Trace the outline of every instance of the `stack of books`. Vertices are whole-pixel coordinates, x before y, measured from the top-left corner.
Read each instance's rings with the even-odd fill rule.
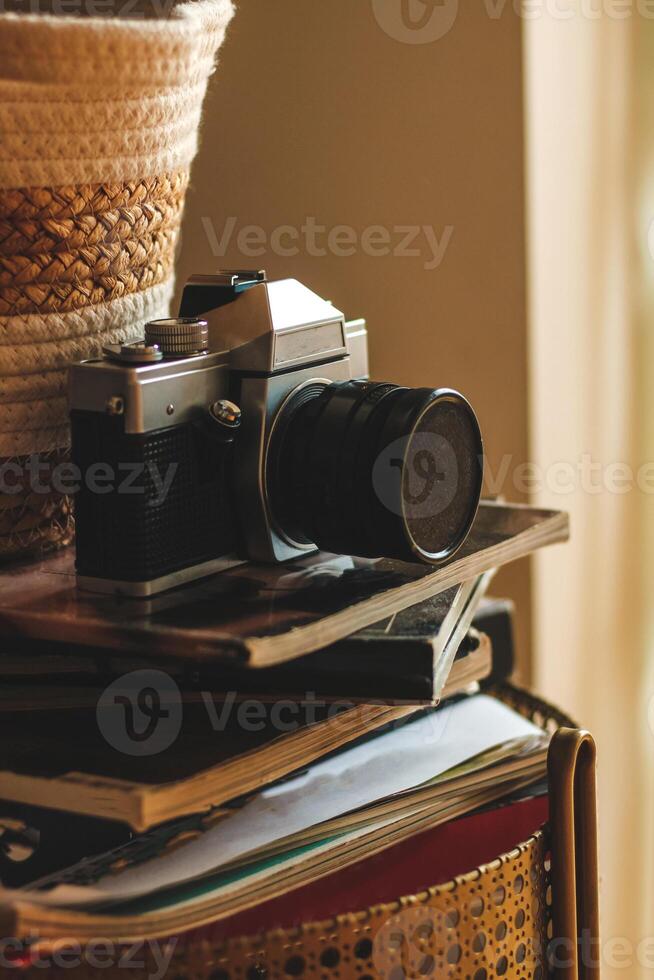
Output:
[[[508,706],[495,692],[513,669],[511,603],[486,597],[492,574],[500,566],[568,536],[565,514],[483,501],[467,543],[441,568],[319,555],[274,568],[245,565],[152,600],[122,600],[76,593],[72,555],[65,553],[0,574],[0,915],[2,934],[41,951],[64,936],[83,943],[98,937],[121,943],[183,936],[203,926],[214,936],[247,935],[361,907],[435,884],[493,857],[492,822],[513,812],[516,843],[526,821],[541,821],[549,735]]]

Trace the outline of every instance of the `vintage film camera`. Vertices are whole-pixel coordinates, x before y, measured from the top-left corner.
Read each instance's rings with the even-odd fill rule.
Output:
[[[263,272],[228,272],[191,278],[185,288],[179,317],[147,323],[143,342],[106,347],[103,358],[74,365],[71,371],[72,455],[81,475],[76,510],[78,584],[89,590],[147,597],[245,560],[280,562],[319,549],[340,554],[438,563],[450,557],[465,540],[475,515],[482,485],[482,440],[474,412],[463,396],[451,389],[413,389],[368,380],[366,321],[345,321],[343,314],[296,280],[267,281]]]

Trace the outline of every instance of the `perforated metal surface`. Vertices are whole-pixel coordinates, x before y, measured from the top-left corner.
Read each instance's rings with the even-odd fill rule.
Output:
[[[550,916],[548,868],[546,862],[547,840],[540,832],[516,850],[479,870],[424,893],[321,924],[313,924],[288,932],[276,931],[265,936],[233,940],[215,949],[202,942],[175,957],[177,968],[172,975],[189,980],[287,980],[291,977],[331,980],[375,977],[399,980],[427,977],[449,977],[464,980],[491,980],[496,977],[541,980],[547,975],[545,953]]]
[[[77,565],[79,574],[126,581],[154,579],[175,570],[216,558],[233,550],[237,537],[229,489],[229,447],[216,446],[199,428],[189,424],[173,426],[143,435],[124,435],[121,420],[86,412],[73,412],[72,417],[73,457],[83,475],[95,465],[102,464],[118,477],[109,493],[95,494],[84,478],[75,501],[77,524]],[[162,487],[167,473],[172,477],[164,493]],[[129,486],[120,484],[132,476]]]

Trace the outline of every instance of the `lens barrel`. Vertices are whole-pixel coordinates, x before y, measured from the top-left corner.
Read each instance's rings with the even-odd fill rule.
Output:
[[[437,563],[449,558],[464,542],[476,514],[483,479],[483,443],[475,413],[463,395],[449,389],[410,389],[387,383],[360,381],[330,383],[315,381],[294,391],[276,418],[266,457],[266,491],[273,521],[286,539],[297,544],[313,543],[322,550],[364,557],[383,557]]]

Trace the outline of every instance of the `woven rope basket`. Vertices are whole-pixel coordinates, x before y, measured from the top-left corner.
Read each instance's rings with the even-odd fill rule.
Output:
[[[191,163],[195,154],[203,97],[232,13],[231,0],[194,0],[176,5],[129,4],[130,17],[122,17],[120,3],[100,17],[84,16],[91,0],[80,0],[78,15],[21,14],[4,5],[0,20],[0,559],[66,543],[72,538],[72,507],[65,491],[72,477],[64,469],[69,442],[66,392],[68,363],[98,355],[103,345],[136,338],[146,320],[167,315],[173,288],[174,260]]]

